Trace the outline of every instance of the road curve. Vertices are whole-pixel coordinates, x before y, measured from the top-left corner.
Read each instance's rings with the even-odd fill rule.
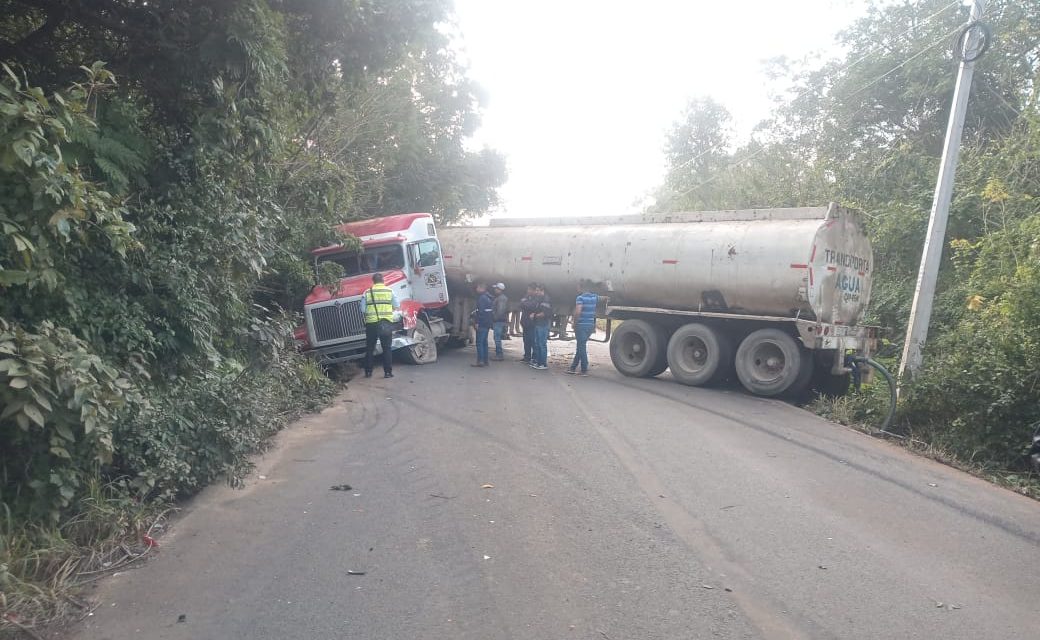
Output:
[[[732,391],[681,387],[668,379],[636,380],[619,377],[597,344],[590,378],[564,376],[559,355],[551,371],[536,372],[515,361],[518,340],[510,343],[509,361],[473,370],[470,350],[446,352],[434,366],[396,368],[397,378],[354,381],[333,407],[286,430],[242,490],[212,487],[186,506],[152,561],[102,582],[93,596],[100,606],[70,634],[78,640],[242,638],[259,639],[407,639],[948,638],[1029,638],[1040,630],[1040,504],[784,404]]]

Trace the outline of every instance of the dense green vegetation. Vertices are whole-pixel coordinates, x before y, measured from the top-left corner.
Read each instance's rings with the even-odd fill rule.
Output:
[[[881,2],[839,36],[844,57],[824,62],[774,60],[770,71],[789,88],[776,98],[774,116],[757,127],[750,141],[733,149],[727,111],[708,97],[694,101],[673,128],[666,148],[671,169],[657,195],[658,209],[675,210],[808,205],[837,200],[864,211],[871,227],[876,263],[871,322],[887,328],[891,344],[883,351],[894,365],[905,332],[951,101],[957,65],[953,43],[967,19],[967,7],[944,0]],[[1040,146],[1040,3],[999,0],[988,2],[986,20],[994,33],[989,51],[977,62],[948,232],[948,242],[924,370],[905,395],[898,420],[913,436],[969,462],[998,469],[1019,468],[1034,425],[1040,416]],[[877,407],[869,395],[854,403],[852,415],[876,420]]]
[[[288,337],[293,314],[312,281],[306,250],[329,237],[333,221],[403,211],[432,211],[445,222],[483,211],[496,202],[496,187],[504,181],[504,161],[492,150],[468,151],[463,143],[479,123],[476,93],[448,47],[449,3],[443,0],[266,0],[147,2],[136,0],[0,0],[0,258],[0,584],[8,599],[47,562],[21,562],[36,538],[54,537],[78,520],[85,495],[146,500],[189,494],[217,478],[239,479],[249,454],[292,416],[327,402],[333,387],[316,367],[295,354]]]

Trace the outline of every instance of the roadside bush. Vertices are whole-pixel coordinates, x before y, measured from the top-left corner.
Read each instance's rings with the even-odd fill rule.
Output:
[[[198,376],[176,380],[164,387],[150,390],[150,402],[128,413],[117,424],[114,431],[120,446],[114,464],[116,471],[132,478],[131,485],[144,495],[166,499],[192,494],[218,478],[237,484],[249,467],[248,456],[263,448],[267,439],[304,411],[316,410],[327,404],[336,388],[315,362],[285,348],[268,354],[248,366],[228,359]]]
[[[1040,213],[989,234],[976,243],[953,242],[958,269],[969,273],[962,288],[964,309],[958,322],[929,345],[927,367],[909,389],[904,416],[922,436],[945,446],[972,462],[1009,467],[1022,466],[1034,423],[1040,421],[1040,242]]]
[[[31,333],[0,318],[0,475],[0,502],[31,519],[55,521],[90,480],[98,476],[103,466],[111,462],[114,449],[112,428],[118,412],[130,404],[140,403],[141,397],[128,378],[92,352],[87,344],[64,329],[47,322],[41,324],[39,333]]]

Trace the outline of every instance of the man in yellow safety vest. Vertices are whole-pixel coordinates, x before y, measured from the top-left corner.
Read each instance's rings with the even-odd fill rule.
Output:
[[[383,274],[375,273],[372,278],[373,286],[364,292],[361,302],[361,308],[364,314],[366,333],[366,351],[364,363],[365,377],[372,377],[374,351],[377,340],[381,344],[384,374],[384,378],[393,378],[391,347],[394,311],[399,307],[398,302],[391,289],[384,284]]]

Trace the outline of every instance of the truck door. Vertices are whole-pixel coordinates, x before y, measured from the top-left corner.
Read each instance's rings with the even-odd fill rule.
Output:
[[[436,239],[430,238],[409,244],[408,248],[413,297],[417,301],[427,306],[438,306],[448,303],[448,297],[444,266],[439,244]]]

